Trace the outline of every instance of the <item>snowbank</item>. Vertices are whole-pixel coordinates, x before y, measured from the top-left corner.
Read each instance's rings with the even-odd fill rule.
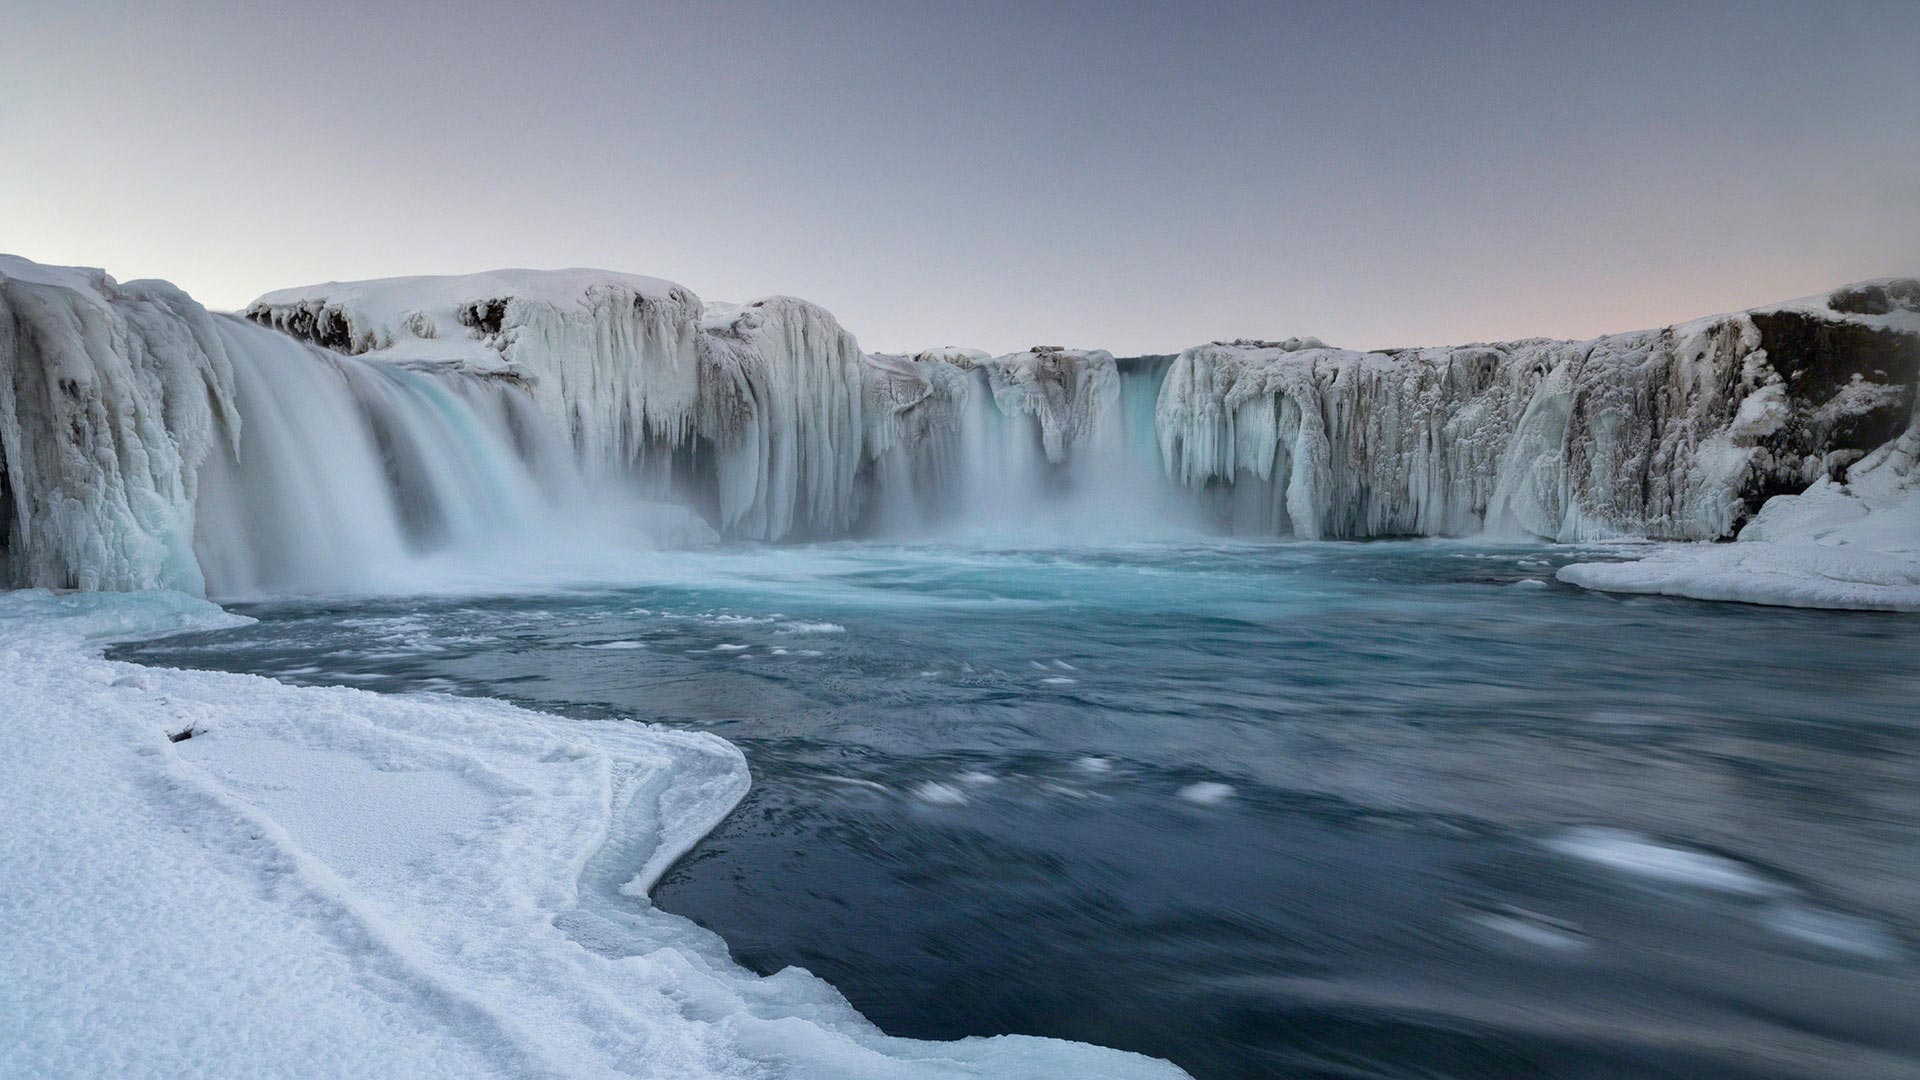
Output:
[[[1742,531],[1735,543],[1666,548],[1636,562],[1571,564],[1558,572],[1559,579],[1589,589],[1784,606],[1920,612],[1920,453],[1920,423],[1899,438],[1850,468],[1843,482],[1824,477],[1802,494],[1774,497]]]
[[[1019,1036],[930,1043],[884,1037],[823,982],[795,968],[761,979],[735,966],[715,936],[645,903],[644,889],[743,796],[749,780],[740,754],[717,737],[623,722],[572,722],[495,703],[451,698],[389,698],[349,689],[294,688],[255,676],[149,669],[99,658],[103,639],[244,622],[179,593],[59,595],[28,591],[0,595],[0,714],[8,717],[9,753],[0,756],[0,801],[9,809],[0,862],[0,1075],[37,1077],[172,1076],[1169,1077],[1181,1075],[1165,1063],[1074,1044]]]

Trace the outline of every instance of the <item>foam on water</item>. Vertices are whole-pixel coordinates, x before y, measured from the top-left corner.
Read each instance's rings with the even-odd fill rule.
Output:
[[[1662,844],[1632,832],[1603,828],[1582,828],[1569,831],[1547,842],[1551,849],[1570,857],[1591,862],[1621,873],[1663,883],[1754,896],[1774,895],[1783,891],[1783,886],[1765,878],[1749,867],[1718,855]]]

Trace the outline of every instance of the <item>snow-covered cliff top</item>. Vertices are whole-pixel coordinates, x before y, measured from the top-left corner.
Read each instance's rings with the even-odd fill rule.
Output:
[[[414,276],[314,284],[269,292],[256,299],[250,307],[273,307],[316,302],[351,306],[373,316],[403,317],[412,311],[449,312],[465,304],[485,299],[516,298],[541,301],[553,304],[581,304],[593,289],[617,284],[640,296],[659,299],[692,292],[682,285],[662,278],[590,268],[569,268],[556,270],[502,269],[464,275]]]
[[[84,292],[98,292],[103,285],[113,281],[102,269],[82,267],[54,266],[39,263],[14,255],[0,254],[0,278],[73,289]]]
[[[665,279],[589,268],[552,270],[504,269],[467,275],[401,277],[309,285],[270,292],[258,298],[244,311],[248,318],[336,350],[352,353],[377,353],[388,359],[419,362],[456,362],[485,369],[500,367],[507,343],[499,339],[510,304],[538,306],[560,315],[587,315],[612,296],[699,312],[700,300],[690,289]]]

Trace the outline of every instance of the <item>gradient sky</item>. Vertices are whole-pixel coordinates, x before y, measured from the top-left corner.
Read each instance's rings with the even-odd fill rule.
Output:
[[[0,2],[0,251],[175,281],[213,308],[234,308],[268,289],[323,280],[515,267],[598,266],[670,277],[715,300],[789,292],[824,304],[876,351],[959,343],[1004,352],[1038,343],[1163,352],[1217,337],[1310,334],[1361,348],[1629,329],[1821,291],[1847,280],[1920,270],[1920,8],[1888,4],[1070,4],[382,3]]]

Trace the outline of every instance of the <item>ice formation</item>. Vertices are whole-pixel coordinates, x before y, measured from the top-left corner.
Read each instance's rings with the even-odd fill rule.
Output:
[[[1510,533],[1567,541],[1626,537],[1701,541],[1732,536],[1770,497],[1841,479],[1847,468],[1904,430],[1920,370],[1920,300],[1911,281],[1868,282],[1819,298],[1598,339],[1356,352],[1309,339],[1216,341],[1170,357],[1128,358],[1046,345],[1002,357],[954,346],[901,356],[867,355],[824,308],[788,297],[712,305],[670,281],[597,271],[522,271],[319,285],[265,295],[240,320],[210,314],[170,287],[8,260],[2,274],[5,580],[13,584],[245,592],[325,589],[406,579],[423,557],[525,540],[570,492],[574,507],[667,501],[683,508],[669,532],[766,540],[978,530],[1137,536],[1182,529],[1330,538]],[[670,512],[614,514],[616,532]]]
[[[1113,355],[1103,350],[1069,350],[1052,346],[1038,346],[1029,351],[996,358],[985,364],[994,401],[1002,414],[1012,417],[1029,416],[1039,423],[1041,445],[1046,461],[1055,465],[1067,462],[1071,448],[1092,445],[1106,436],[1119,401],[1119,378]]]
[[[236,428],[233,371],[214,318],[165,282],[138,281],[119,285],[101,271],[40,266],[12,256],[0,256],[0,508],[0,581],[94,590],[169,587],[199,592],[205,584],[192,550],[199,469],[216,445],[215,417]]]
[[[1582,342],[1548,340],[1368,353],[1329,348],[1312,339],[1220,342],[1187,350],[1175,361],[1158,398],[1158,416],[1164,465],[1175,482],[1212,493],[1223,515],[1241,531],[1332,537],[1470,534],[1490,528],[1567,541],[1622,536],[1700,540],[1728,536],[1770,493],[1801,488],[1896,435],[1912,402],[1920,363],[1913,314],[1849,312],[1836,296]]]
[[[866,453],[866,358],[855,341],[823,307],[789,297],[773,297],[738,306],[713,305],[700,330],[702,387],[699,432],[713,445],[715,459],[719,528],[734,535],[774,541],[791,535],[840,536],[850,531],[861,508],[856,478]]]
[[[1824,476],[1801,494],[1774,496],[1731,544],[1672,546],[1632,562],[1578,563],[1561,568],[1559,579],[1591,589],[1785,606],[1877,610],[1920,611],[1920,417],[1916,421],[1903,435],[1849,468],[1840,480]]]
[[[0,576],[4,584],[90,589],[168,588],[224,596],[358,588],[419,589],[433,559],[459,552],[498,562],[583,544],[599,534],[642,545],[696,541],[712,534],[681,510],[595,489],[590,463],[621,451],[570,442],[520,380],[501,364],[443,363],[414,367],[333,351],[231,316],[212,314],[164,282],[117,283],[100,271],[41,267],[8,256],[0,265]],[[323,308],[307,336],[349,334]]]
[[[41,1077],[304,1076],[749,1078],[1180,1077],[1168,1063],[1068,1042],[1014,1035],[936,1043],[885,1036],[828,985],[799,968],[762,978],[736,965],[718,937],[645,901],[655,879],[744,796],[749,778],[739,751],[715,736],[623,721],[571,721],[482,700],[294,687],[256,676],[144,668],[100,658],[102,640],[245,622],[181,593],[60,595],[33,589],[0,595],[0,714],[8,718],[10,753],[0,757],[0,795],[9,819],[0,839],[0,1074]]]
[[[590,465],[601,470],[624,468],[655,442],[676,441],[691,432],[698,392],[698,327],[702,312],[700,299],[682,286],[656,278],[591,270],[508,270],[463,276],[398,278],[319,285],[267,293],[248,307],[245,315],[254,321],[335,351],[399,361],[452,363],[520,377]]]

